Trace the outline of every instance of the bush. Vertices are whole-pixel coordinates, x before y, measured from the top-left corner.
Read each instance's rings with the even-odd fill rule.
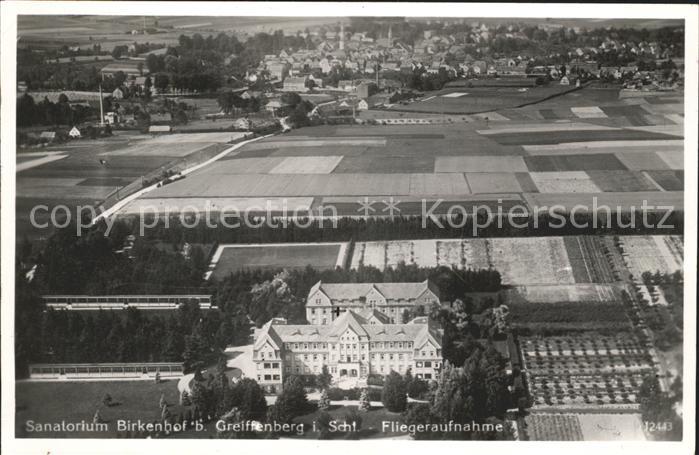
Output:
[[[384,384],[384,377],[381,375],[374,374],[370,374],[367,379],[367,384],[371,386],[371,385],[378,386],[383,386]]]
[[[404,380],[402,376],[395,372],[391,372],[387,377],[385,381],[381,397],[382,402],[388,411],[395,412],[402,412],[405,410],[407,402],[407,388]]]

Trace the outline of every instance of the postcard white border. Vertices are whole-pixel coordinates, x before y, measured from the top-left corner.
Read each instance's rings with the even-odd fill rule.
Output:
[[[473,451],[497,453],[504,450],[520,453],[556,454],[621,453],[692,453],[695,441],[695,386],[696,356],[694,350],[696,342],[696,275],[697,247],[697,154],[691,152],[697,150],[697,22],[699,11],[696,5],[589,4],[527,4],[371,3],[256,3],[252,2],[230,3],[141,2],[26,2],[1,2],[2,81],[1,144],[2,273],[2,450],[9,454],[121,454],[206,452],[216,454],[243,454],[267,451],[324,453],[328,450],[359,450],[365,453],[403,452],[408,453]],[[684,439],[682,443],[651,442],[488,442],[364,440],[360,441],[234,440],[124,440],[14,439],[14,343],[13,339],[15,226],[15,106],[16,16],[20,14],[66,14],[216,16],[346,17],[353,16],[429,17],[584,18],[685,19],[685,270],[691,273],[685,273],[684,390]]]

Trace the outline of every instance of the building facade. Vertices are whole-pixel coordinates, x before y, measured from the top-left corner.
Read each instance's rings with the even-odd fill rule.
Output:
[[[426,380],[437,379],[442,363],[441,333],[430,325],[426,317],[419,317],[406,324],[394,324],[384,323],[385,317],[374,310],[360,314],[348,310],[330,324],[324,325],[288,325],[284,319],[273,319],[256,331],[253,351],[258,383],[270,392],[279,392],[285,379],[291,375],[318,375],[326,365],[334,381],[353,378],[362,379],[371,374],[386,375],[393,371],[404,374],[410,369],[413,375]]]
[[[409,311],[421,306],[426,312],[432,305],[441,303],[438,288],[428,280],[418,283],[324,283],[319,281],[311,289],[307,298],[306,307],[306,317],[310,324],[322,325],[329,324],[343,313],[349,310],[359,311],[376,310],[387,317],[389,323],[401,323],[404,311]]]

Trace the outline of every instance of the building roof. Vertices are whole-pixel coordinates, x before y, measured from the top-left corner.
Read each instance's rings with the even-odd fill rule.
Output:
[[[394,342],[407,341],[413,341],[416,349],[431,339],[435,345],[441,345],[437,332],[431,328],[429,324],[416,321],[406,324],[391,324],[371,323],[361,315],[353,311],[345,311],[329,325],[288,325],[281,321],[273,319],[266,323],[256,334],[254,349],[259,349],[270,339],[280,348],[282,343],[295,342],[331,342],[336,341],[349,329],[353,331],[359,336],[370,341],[390,341]]]
[[[319,290],[332,300],[358,300],[368,294],[372,289],[376,289],[382,296],[388,300],[408,300],[417,298],[423,292],[428,289],[439,297],[438,289],[428,280],[416,283],[324,283],[320,281],[313,286],[309,292],[309,296]]]

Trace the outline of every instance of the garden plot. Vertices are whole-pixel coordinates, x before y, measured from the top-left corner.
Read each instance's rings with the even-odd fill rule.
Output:
[[[684,187],[683,178],[678,174],[678,171],[665,170],[667,171],[659,170],[651,170],[642,172],[660,186],[665,191],[683,191]]]
[[[389,242],[386,246],[386,267],[395,268],[399,263],[410,264],[414,263],[413,259],[412,242]]]
[[[272,148],[299,147],[323,147],[346,146],[363,146],[380,147],[386,145],[386,138],[380,138],[363,137],[359,138],[346,137],[336,138],[322,138],[321,137],[292,139],[290,136],[288,140],[283,140],[275,138],[274,140],[256,142],[246,146],[247,150],[265,149]]]
[[[371,266],[383,270],[385,269],[387,261],[386,253],[387,247],[387,242],[366,242],[364,245],[363,254],[360,263],[365,266]]]
[[[122,149],[100,153],[99,155],[111,157],[118,156],[127,156],[131,157],[150,156],[184,157],[209,147],[214,142],[184,142],[187,140],[182,138],[180,142],[164,143],[155,143],[150,140],[146,140]]]
[[[531,172],[530,174],[540,193],[598,193],[602,191],[593,181],[587,173],[583,171],[563,171],[561,172]]]
[[[682,244],[678,237],[674,236],[619,236],[619,248],[622,253],[622,256],[631,274],[638,280],[644,272],[649,272],[654,273],[657,271],[670,274],[683,269],[683,252]]]
[[[557,413],[553,414],[531,413],[525,417],[526,426],[526,430],[529,440],[534,441],[583,441],[583,434],[578,417],[574,414],[569,414]]]
[[[668,164],[654,151],[633,151],[631,152],[619,152],[615,153],[616,156],[626,168],[633,171],[638,170],[668,170],[669,168]]]
[[[599,153],[595,154],[583,154],[577,155],[573,154],[561,155],[543,155],[523,157],[529,170],[533,172],[579,171],[596,170],[626,170],[625,166],[612,154],[605,153]]]
[[[637,152],[635,151],[649,152],[661,150],[683,150],[683,140],[668,139],[666,140],[640,140],[606,141],[572,142],[553,144],[541,144],[523,145],[524,150],[530,155],[551,154],[585,153],[620,152]]]
[[[564,131],[590,131],[611,130],[616,128],[588,123],[577,122],[563,122],[559,123],[550,122],[546,123],[530,123],[498,125],[486,130],[476,130],[480,135],[494,135],[512,133],[547,132]]]
[[[523,191],[515,174],[502,172],[500,173],[466,173],[465,176],[472,193],[517,193]]]
[[[588,441],[642,441],[646,439],[643,430],[643,425],[640,414],[632,413],[619,413],[609,414],[592,413],[588,414],[578,414],[577,416],[582,433],[583,440]]]
[[[606,336],[591,332],[578,335],[541,337],[521,337],[519,341],[523,364],[527,372],[530,392],[535,408],[549,407],[634,408],[637,404],[638,390],[644,376],[652,371],[652,359],[647,350],[632,333],[619,333],[613,336]]]
[[[279,164],[269,171],[271,174],[327,174],[331,173],[343,158],[342,156],[311,156],[307,157],[288,157],[283,159]]]
[[[435,162],[435,172],[439,173],[468,172],[527,172],[528,169],[522,157],[516,156],[438,156]]]
[[[117,212],[121,215],[154,214],[168,214],[175,215],[192,212],[217,214],[224,213],[244,217],[246,213],[253,215],[264,215],[281,216],[291,218],[298,215],[305,218],[310,212],[313,201],[312,197],[300,198],[230,198],[220,197],[202,198],[193,197],[189,198],[139,198],[131,202]],[[233,226],[237,222],[241,222],[245,220],[232,217],[225,222]]]
[[[650,180],[641,172],[636,171],[612,170],[589,170],[587,173],[595,184],[603,191],[608,192],[627,192],[650,191],[658,190],[655,184]]]
[[[224,159],[220,160],[213,165],[205,167],[198,173],[206,173],[216,175],[251,174],[264,174],[268,173],[282,162],[283,158],[272,157],[266,158],[237,158],[233,157],[232,159]]]
[[[428,196],[451,195],[467,195],[471,193],[469,186],[463,174],[409,174],[409,189],[408,194],[412,196]],[[383,193],[386,194],[401,194],[399,193]]]
[[[421,267],[433,267],[438,265],[438,255],[436,251],[439,240],[415,240],[412,242],[413,246],[413,262]]]
[[[579,283],[575,284],[563,284],[529,285],[517,286],[507,290],[508,297],[512,302],[521,303],[531,302],[546,303],[571,302],[612,302],[619,299],[618,290],[615,286],[607,284]]]
[[[597,106],[590,106],[588,107],[572,107],[571,110],[573,114],[580,118],[606,118],[607,116],[604,111]]]
[[[488,257],[486,240],[478,239],[438,239],[434,240],[394,241],[366,242],[356,242],[351,263],[353,268],[357,268],[361,264],[378,268],[394,267],[402,261],[409,265],[414,264],[420,267],[430,267],[441,266],[471,269],[486,269],[490,267]]]
[[[189,143],[203,143],[207,144],[212,143],[226,143],[243,138],[250,133],[236,132],[222,132],[218,133],[202,133],[180,134],[176,134],[157,136],[146,141],[150,144],[177,144],[182,142]]]
[[[684,157],[682,152],[676,152],[674,151],[670,152],[662,151],[661,152],[657,152],[658,156],[667,164],[670,169],[675,170],[684,170]]]
[[[442,266],[464,268],[466,262],[466,258],[464,254],[464,240],[444,240],[436,242],[436,253],[438,260],[438,264]]]
[[[610,283],[616,281],[615,274],[610,265],[610,261],[606,256],[610,252],[604,252],[605,247],[596,236],[565,236],[564,241],[568,255],[569,261],[572,267],[574,276],[577,283]]]
[[[490,256],[493,267],[501,273],[503,285],[555,284],[573,284],[575,281],[563,240],[559,237],[533,237],[529,238],[488,239]]]

